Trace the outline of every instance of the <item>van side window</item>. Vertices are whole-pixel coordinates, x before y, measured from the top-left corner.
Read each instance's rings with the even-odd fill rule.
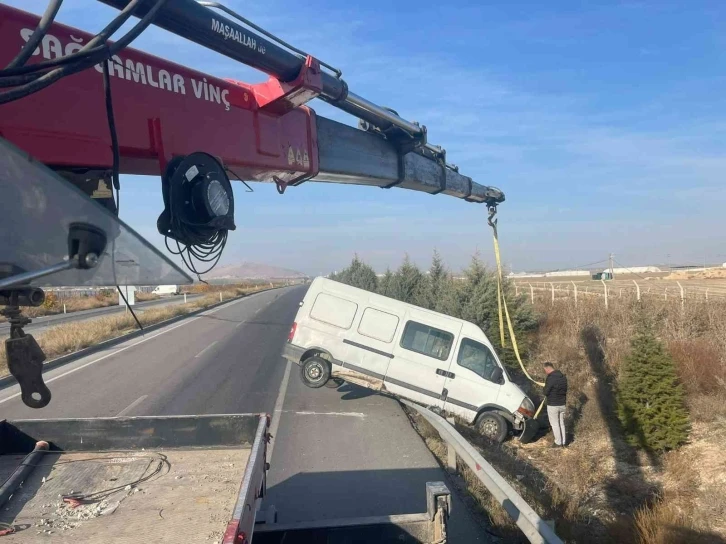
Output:
[[[324,293],[319,293],[316,298],[310,313],[310,318],[344,329],[349,329],[353,322],[358,306],[352,302],[335,296]]]
[[[443,361],[448,359],[453,341],[454,336],[450,333],[422,324],[412,321],[408,321],[401,339],[400,345],[405,349],[420,353]]]
[[[486,346],[480,343],[467,338],[462,339],[457,360],[457,364],[472,371],[483,378],[491,381],[492,374],[498,366],[495,358],[490,349]]]
[[[358,329],[359,334],[384,342],[390,343],[393,339],[400,319],[395,315],[369,307],[364,310]]]

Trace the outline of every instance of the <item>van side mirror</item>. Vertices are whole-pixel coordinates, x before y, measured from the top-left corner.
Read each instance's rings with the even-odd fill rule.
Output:
[[[500,384],[503,382],[503,372],[501,368],[497,366],[493,371],[490,378],[492,382]]]

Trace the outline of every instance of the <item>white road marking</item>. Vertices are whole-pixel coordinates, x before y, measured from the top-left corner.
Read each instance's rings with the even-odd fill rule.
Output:
[[[325,412],[303,411],[284,411],[287,413],[291,413],[297,415],[304,415],[327,416],[345,416],[352,417],[365,418],[367,414],[356,412]]]
[[[110,357],[147,341],[197,320],[206,315],[213,313],[249,298],[250,297],[244,297],[209,311],[207,311],[199,315],[183,321],[177,325],[171,327],[151,336],[145,337],[139,341],[111,352],[99,358],[72,369],[64,373],[49,379],[45,380],[46,384],[51,383],[59,379],[69,375]],[[20,396],[19,392],[0,400],[0,404],[4,403]]]
[[[272,455],[275,443],[281,415],[289,380],[292,363],[286,360],[286,368],[280,386],[273,412],[271,426],[269,431],[272,437],[268,446],[268,460],[272,461]]]
[[[219,341],[214,341],[207,346],[194,357],[197,358],[201,356],[204,353],[215,345]]]
[[[243,325],[246,324],[246,321],[241,321],[243,322],[238,323],[235,328],[238,328]]]
[[[120,417],[124,416],[141,403],[149,396],[147,395],[143,395],[128,406],[120,412],[118,413],[116,417]]]

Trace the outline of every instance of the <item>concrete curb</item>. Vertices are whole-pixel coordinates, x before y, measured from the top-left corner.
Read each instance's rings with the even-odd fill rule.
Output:
[[[47,362],[43,366],[43,373],[47,372],[86,356],[135,338],[146,335],[145,334],[183,320],[232,302],[246,298],[261,293],[284,288],[289,286],[275,287],[269,288],[225,300],[216,303],[207,307],[196,310],[187,314],[174,317],[170,319],[149,325],[142,330],[136,330],[127,334],[116,337],[62,356]],[[0,390],[1,390],[18,383],[12,375],[8,375],[0,378]]]

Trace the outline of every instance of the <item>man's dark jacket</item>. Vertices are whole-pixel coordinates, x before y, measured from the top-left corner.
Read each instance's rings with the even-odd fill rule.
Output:
[[[545,382],[544,393],[548,406],[566,406],[567,379],[559,370],[555,370],[548,375]]]

